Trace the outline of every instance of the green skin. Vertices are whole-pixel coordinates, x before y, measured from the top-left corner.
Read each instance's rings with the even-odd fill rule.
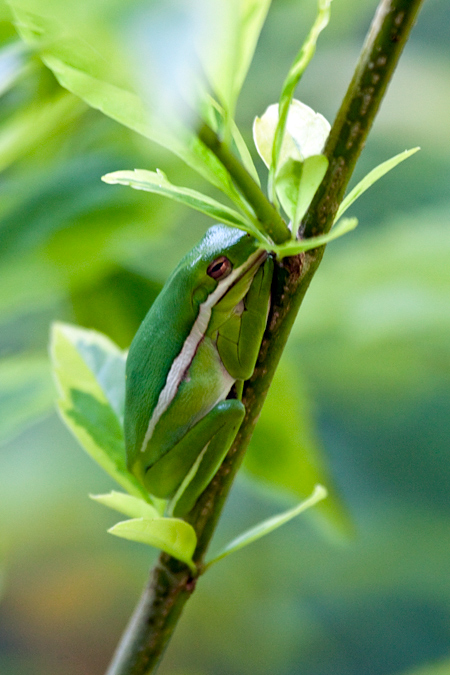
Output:
[[[240,393],[244,381],[252,375],[265,329],[270,299],[273,262],[258,246],[257,241],[242,231],[223,225],[217,225],[210,228],[200,242],[184,257],[170,277],[142,323],[130,347],[126,369],[125,438],[128,467],[152,495],[170,500],[168,511],[172,516],[183,517],[190,511],[219,468],[241,425],[245,412],[242,402],[236,398],[227,398],[233,386]]]

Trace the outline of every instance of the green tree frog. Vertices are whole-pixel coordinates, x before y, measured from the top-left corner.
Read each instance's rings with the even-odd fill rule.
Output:
[[[170,500],[168,513],[182,517],[190,511],[219,468],[241,425],[246,410],[239,398],[227,398],[235,384],[239,396],[243,382],[252,376],[267,321],[273,266],[273,261],[253,237],[237,229],[221,224],[210,228],[200,242],[183,258],[166,283],[140,327],[130,347],[126,369],[125,436],[128,467],[152,495]]]

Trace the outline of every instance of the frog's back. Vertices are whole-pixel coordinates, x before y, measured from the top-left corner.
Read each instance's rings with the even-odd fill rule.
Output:
[[[179,295],[174,288],[177,284],[183,286],[183,279],[174,275],[158,296],[138,330],[131,344],[127,360],[126,369],[125,430],[125,443],[129,462],[140,451],[153,411],[157,404],[160,392],[165,386],[172,363],[182,350],[184,343],[199,310],[191,305],[180,307]]]

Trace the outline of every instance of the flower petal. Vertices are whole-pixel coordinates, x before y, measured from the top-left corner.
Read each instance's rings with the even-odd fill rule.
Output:
[[[278,169],[291,160],[303,162],[307,157],[321,154],[330,130],[330,124],[321,114],[317,113],[308,106],[299,101],[294,99],[291,104],[288,115],[285,134],[278,162]],[[255,118],[253,129],[254,142],[259,154],[269,169],[272,159],[272,148],[279,115],[279,104],[271,104],[260,118]]]

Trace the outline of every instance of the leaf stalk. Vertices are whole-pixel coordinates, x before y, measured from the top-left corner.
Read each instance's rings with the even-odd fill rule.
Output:
[[[269,201],[253,178],[233,154],[228,147],[207,124],[202,124],[198,132],[199,139],[213,152],[230,174],[234,182],[254,211],[257,218],[261,224],[265,233],[278,245],[290,239],[290,232],[285,222],[275,208]]]

